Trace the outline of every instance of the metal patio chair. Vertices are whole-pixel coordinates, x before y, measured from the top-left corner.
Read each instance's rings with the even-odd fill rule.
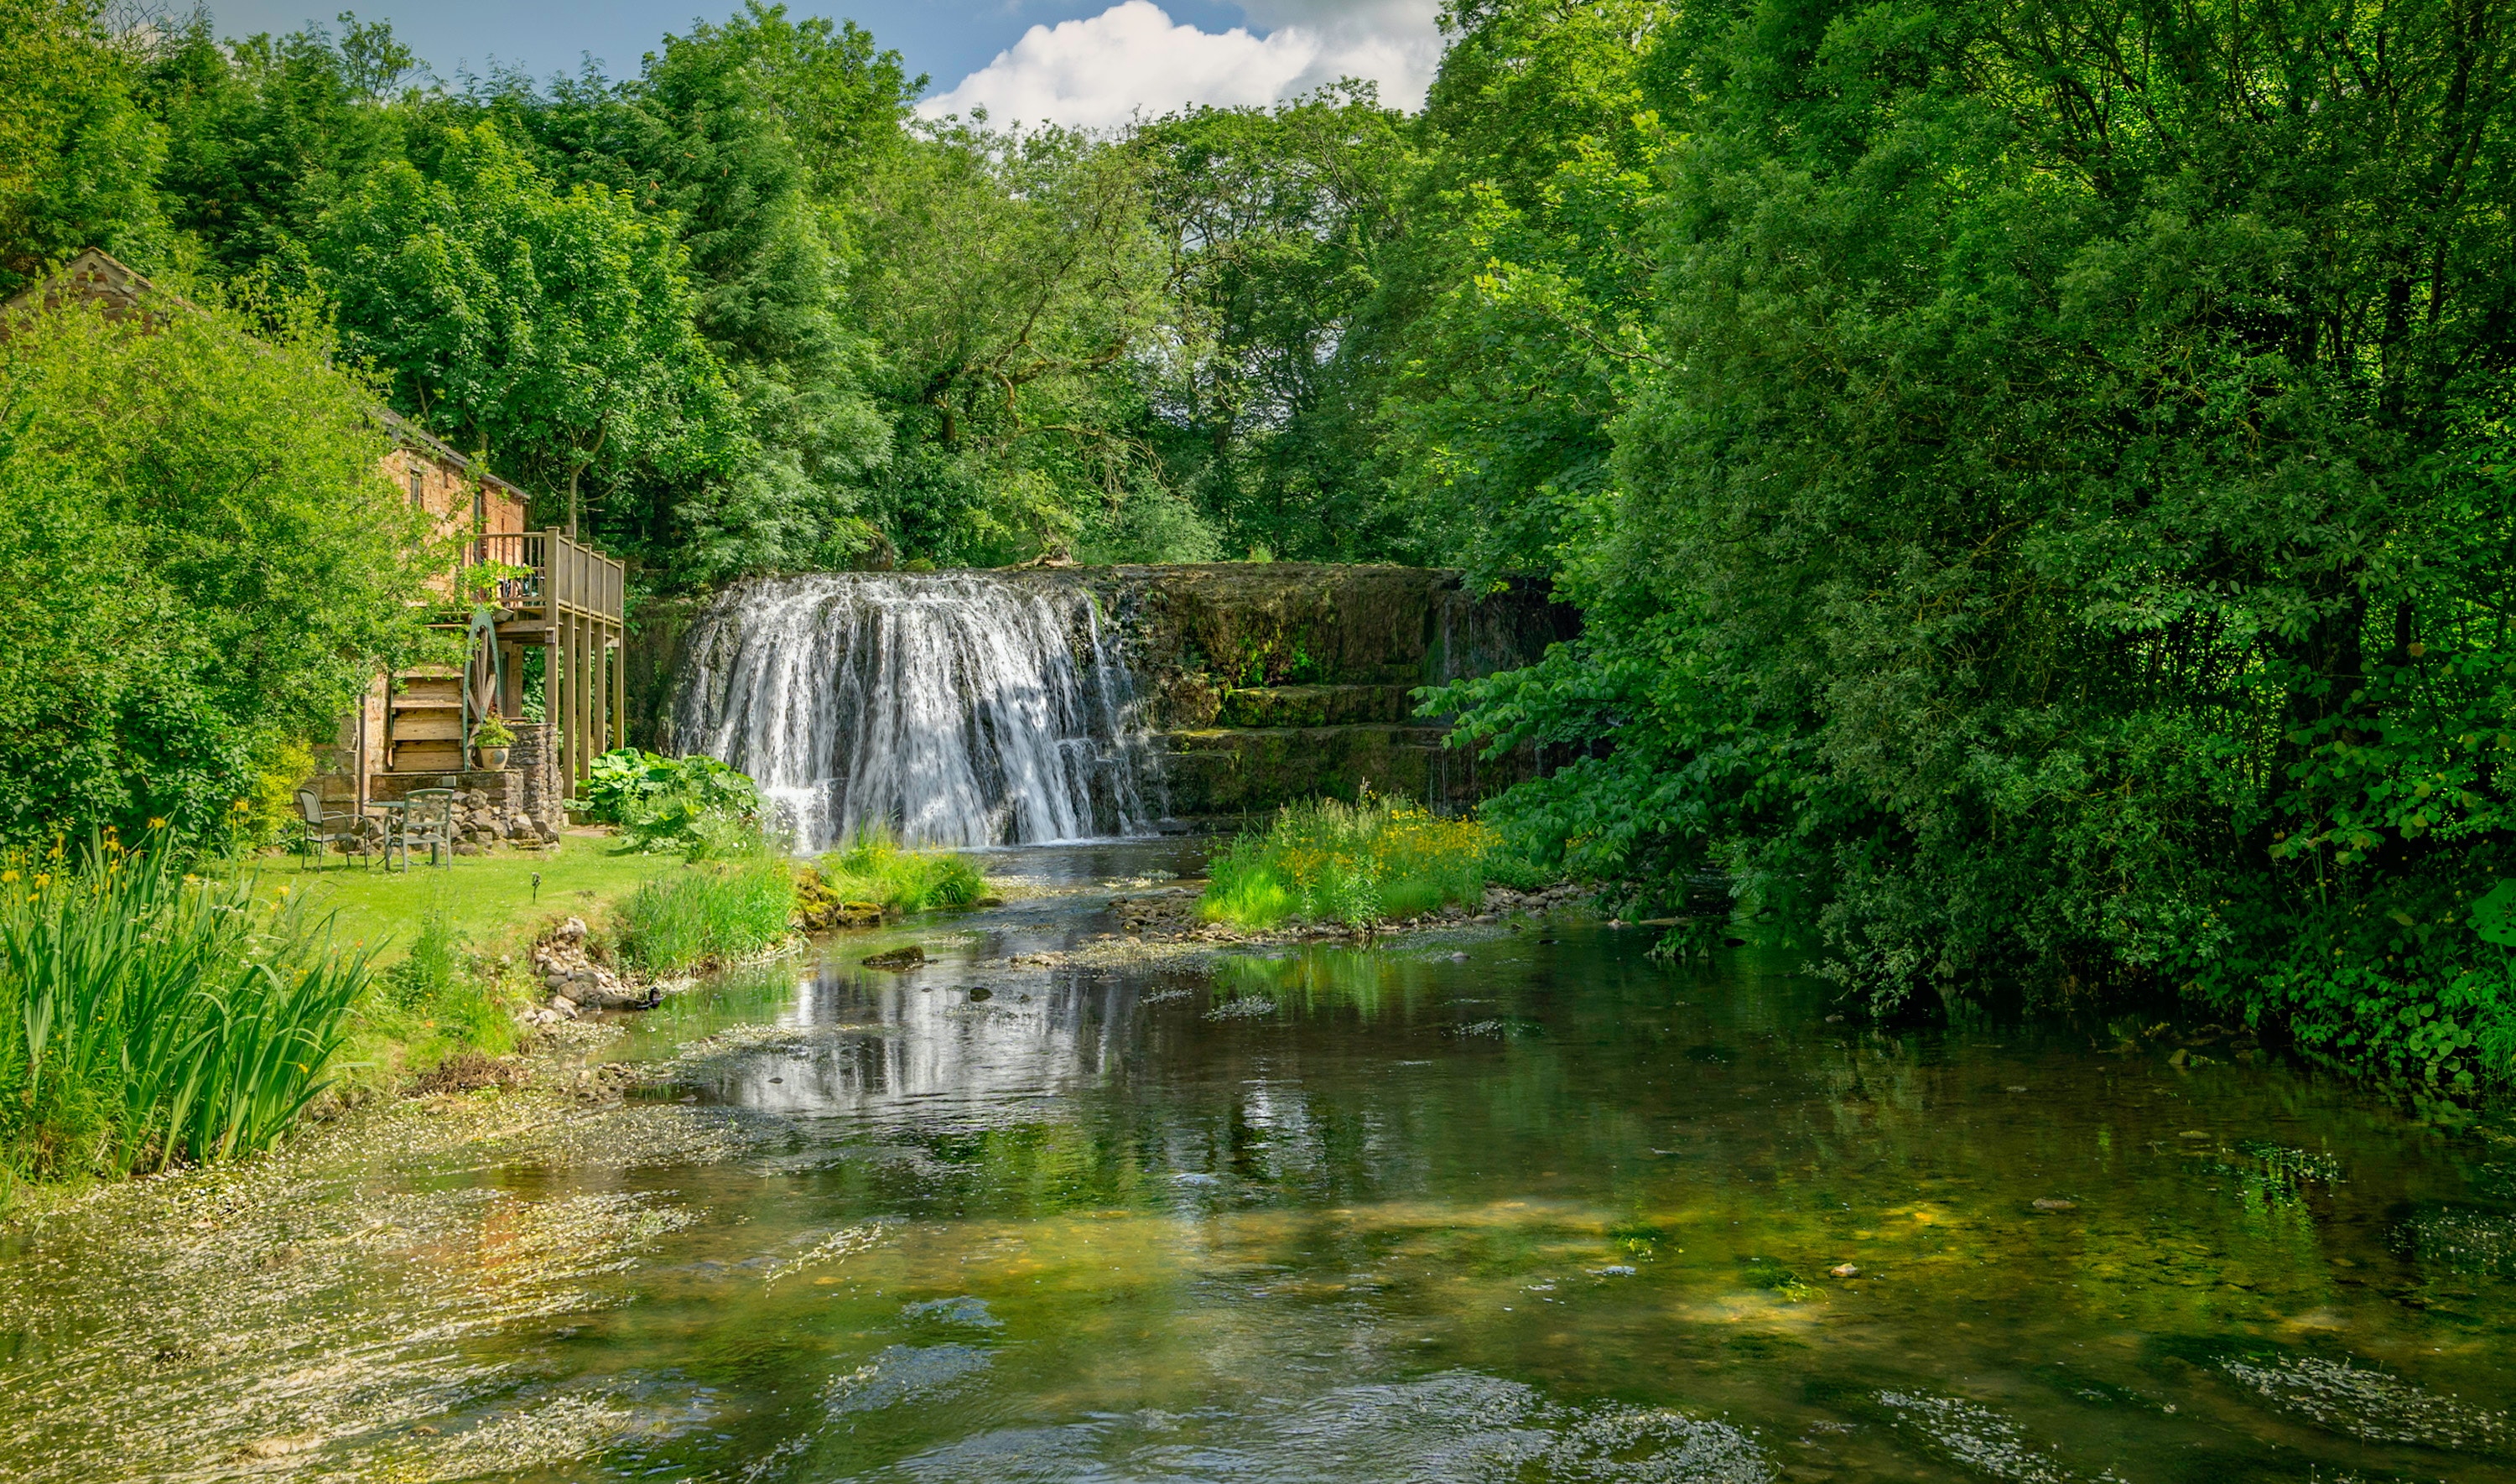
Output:
[[[301,871],[306,869],[309,857],[318,857],[336,841],[345,841],[361,854],[363,865],[367,849],[366,840],[357,827],[362,816],[355,810],[334,812],[326,809],[319,788],[308,785],[295,791],[295,804],[301,824],[299,847]]]
[[[406,796],[388,843],[386,865],[389,870],[398,851],[405,873],[409,868],[409,851],[414,845],[428,848],[432,865],[450,868],[453,851],[453,780],[447,779],[441,787],[414,789]]]

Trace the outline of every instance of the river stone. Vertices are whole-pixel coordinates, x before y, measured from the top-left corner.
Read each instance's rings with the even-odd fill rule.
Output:
[[[928,961],[922,945],[912,944],[902,948],[871,956],[860,961],[864,967],[882,969],[902,970],[920,967]]]

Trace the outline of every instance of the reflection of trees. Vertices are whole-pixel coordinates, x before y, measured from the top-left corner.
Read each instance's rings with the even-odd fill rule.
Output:
[[[1215,969],[1209,998],[1166,995],[1192,980],[1067,971],[1028,1005],[972,1018],[952,993],[822,982],[808,1019],[876,1023],[899,1033],[851,1039],[818,1053],[861,1065],[855,1106],[916,1105],[915,1119],[881,1116],[845,1138],[915,1151],[856,1170],[866,1197],[1015,1218],[1104,1208],[1205,1214],[1377,1208],[1377,1216],[1288,1221],[1285,1240],[1358,1263],[1403,1248],[1476,1266],[1558,1248],[1667,1264],[1718,1289],[1789,1296],[1845,1259],[1928,1283],[1890,1300],[1931,1310],[1998,1303],[2017,1325],[2134,1324],[2172,1333],[2257,1322],[2350,1298],[2329,1261],[2340,1244],[2377,1262],[2390,1208],[2412,1198],[2428,1165],[2408,1130],[2340,1090],[2270,1069],[2209,1068],[2188,1075],[2038,1040],[2035,1030],[1865,1035],[1821,1028],[1816,987],[1785,978],[1682,978],[1647,962],[1531,942],[1494,949],[1475,969],[1405,948],[1233,958]],[[1273,1013],[1207,1018],[1221,1001],[1269,1001]],[[2071,1199],[2070,1210],[2035,1211],[2036,1197]]]

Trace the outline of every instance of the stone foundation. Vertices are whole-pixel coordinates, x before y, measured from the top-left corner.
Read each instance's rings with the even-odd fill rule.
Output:
[[[376,803],[398,803],[419,789],[449,787],[455,791],[454,825],[457,854],[479,854],[501,844],[532,849],[555,843],[565,821],[563,805],[566,794],[550,742],[550,728],[544,723],[518,723],[507,769],[373,774],[369,779],[369,799]]]

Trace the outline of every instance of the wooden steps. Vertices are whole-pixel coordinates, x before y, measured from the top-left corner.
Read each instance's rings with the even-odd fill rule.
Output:
[[[449,667],[434,667],[398,676],[399,683],[389,699],[391,715],[388,734],[393,741],[386,760],[387,770],[398,773],[460,771],[466,764],[463,750],[461,677]]]

